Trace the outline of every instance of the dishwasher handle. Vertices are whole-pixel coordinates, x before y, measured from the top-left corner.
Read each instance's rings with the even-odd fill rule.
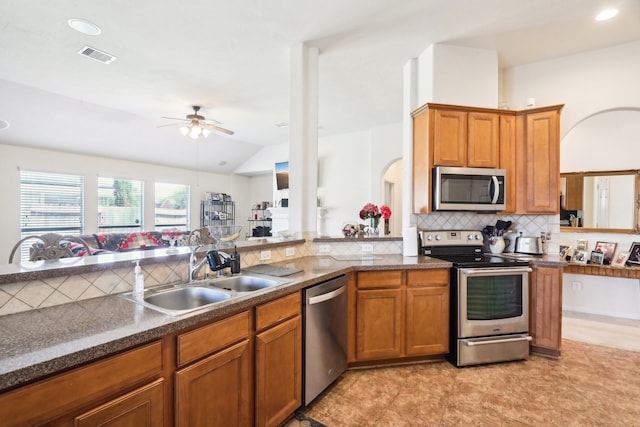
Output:
[[[308,305],[312,305],[320,303],[334,298],[344,293],[346,288],[346,285],[339,288],[329,292],[308,298]]]

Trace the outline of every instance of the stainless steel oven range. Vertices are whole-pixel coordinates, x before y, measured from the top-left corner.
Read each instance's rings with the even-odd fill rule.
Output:
[[[529,295],[528,278],[530,270],[527,262],[504,258],[483,253],[483,239],[481,231],[455,230],[429,231],[419,231],[419,242],[420,254],[452,262],[451,277],[450,321],[450,352],[446,358],[457,367],[497,362],[527,359],[529,354]]]

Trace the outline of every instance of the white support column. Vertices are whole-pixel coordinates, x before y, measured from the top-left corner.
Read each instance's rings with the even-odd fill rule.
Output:
[[[319,52],[317,48],[300,43],[291,48],[291,72],[289,138],[289,230],[295,233],[300,232],[304,236],[315,233],[317,225],[317,209],[318,164],[318,62]]]

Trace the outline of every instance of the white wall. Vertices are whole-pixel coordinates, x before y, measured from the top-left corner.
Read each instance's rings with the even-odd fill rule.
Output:
[[[327,209],[325,224],[326,233],[331,236],[340,236],[344,223],[365,223],[357,217],[360,210],[368,201],[377,205],[382,204],[381,183],[384,171],[394,160],[402,157],[402,125],[398,123],[352,133],[320,138],[318,145],[318,195],[321,201],[321,206]],[[391,215],[400,215],[399,211]]]
[[[498,53],[492,50],[478,49],[442,44],[435,44],[428,47],[418,58],[418,106],[430,102],[493,108],[498,108]]]
[[[561,118],[561,131],[563,136],[579,121],[595,113],[621,107],[640,107],[640,99],[640,40],[607,48],[535,63],[504,70],[504,81],[505,99],[511,109],[522,109],[526,107],[526,98],[535,97],[537,106],[560,104],[565,104]]]
[[[527,97],[535,97],[537,105],[565,104],[561,118],[561,171],[620,169],[638,169],[638,113],[632,113],[640,107],[640,40],[605,49],[597,50],[503,70],[504,82],[504,98],[512,109],[524,109]],[[640,298],[637,281],[588,275],[565,275],[563,307],[572,310],[625,317],[640,318]],[[561,233],[560,242],[574,247],[578,238],[589,240],[591,250],[597,241],[618,242],[618,251],[628,249],[633,241],[640,241],[640,236],[634,235],[595,233]],[[632,110],[629,117],[607,121],[606,116],[598,113],[618,109]],[[590,115],[600,122],[594,129],[582,131],[580,126],[571,129]],[[573,282],[584,284],[574,291]]]
[[[8,258],[12,247],[20,238],[20,196],[19,169],[83,175],[85,180],[85,233],[97,233],[97,221],[90,220],[97,217],[97,176],[108,176],[143,180],[145,189],[153,188],[154,182],[161,182],[185,184],[191,185],[190,228],[197,228],[200,223],[200,204],[205,192],[212,191],[230,194],[236,203],[236,214],[239,206],[249,205],[249,178],[240,176],[222,175],[113,159],[4,145],[0,145],[0,156],[3,166],[0,170],[0,193],[3,204],[0,214],[0,233],[2,240],[0,247],[0,263],[4,263]],[[152,230],[154,222],[154,208],[152,198],[145,198],[144,215],[145,230]]]

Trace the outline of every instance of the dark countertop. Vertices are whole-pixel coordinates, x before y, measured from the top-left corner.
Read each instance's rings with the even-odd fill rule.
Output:
[[[113,295],[8,315],[0,316],[0,391],[26,383],[167,335],[200,323],[212,321],[278,297],[352,271],[373,270],[449,268],[451,263],[427,257],[404,257],[400,255],[375,255],[375,260],[354,261],[337,261],[330,256],[304,257],[272,264],[284,267],[302,269],[303,271],[286,277],[291,282],[237,297],[217,304],[213,307],[177,317],[173,317]]]
[[[532,265],[544,266],[551,267],[562,268],[567,266],[567,262],[560,257],[559,254],[553,255],[549,254],[537,255],[532,255],[516,253],[503,253],[499,254],[490,254],[494,256],[527,261]]]

